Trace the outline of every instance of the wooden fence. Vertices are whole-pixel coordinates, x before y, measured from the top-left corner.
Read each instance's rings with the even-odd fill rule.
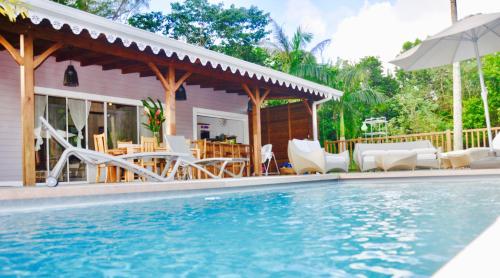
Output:
[[[279,164],[289,161],[287,152],[288,140],[295,139],[308,139],[312,138],[312,117],[310,112],[306,105],[302,102],[298,102],[279,106],[262,108],[261,115],[262,145],[269,144],[273,144],[273,151]]]
[[[324,142],[325,151],[332,153],[338,153],[344,150],[349,150],[350,155],[352,161],[354,148],[356,143],[380,143],[403,142],[408,142],[420,140],[427,140],[431,141],[435,148],[440,148],[444,152],[451,151],[453,148],[453,132],[449,130],[448,131],[414,134],[400,135],[372,138],[359,138],[346,140],[328,141]],[[479,129],[475,129],[463,130],[463,137],[464,149],[475,147],[488,147],[487,128],[481,128]],[[493,138],[498,133],[500,133],[500,127],[493,127],[492,132]]]

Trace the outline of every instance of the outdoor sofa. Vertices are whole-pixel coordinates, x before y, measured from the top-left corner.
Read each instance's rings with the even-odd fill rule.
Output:
[[[349,155],[348,150],[339,154],[332,154],[325,151],[320,145],[319,141],[302,140],[294,139],[289,141],[288,148],[288,157],[296,174],[313,173],[318,172],[323,174],[335,170],[339,170],[347,172],[349,167]]]
[[[378,168],[377,164],[383,159],[390,162],[390,164],[382,170],[399,169],[403,167],[410,169],[417,168],[440,168],[440,150],[434,147],[429,140],[418,140],[420,141],[391,143],[376,143],[372,144],[368,143],[356,143],[353,155],[354,161],[362,171],[374,170]],[[410,161],[414,160],[414,166]]]

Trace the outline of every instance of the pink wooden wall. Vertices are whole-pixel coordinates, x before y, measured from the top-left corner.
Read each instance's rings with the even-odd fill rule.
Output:
[[[138,74],[121,74],[120,70],[103,71],[100,66],[94,66],[80,67],[78,62],[73,63],[78,73],[80,87],[70,88],[62,86],[64,72],[69,62],[56,63],[54,58],[50,58],[35,72],[35,82],[36,86],[126,98],[139,100],[148,97],[164,99],[163,90],[158,80],[154,77],[140,78]],[[3,50],[0,55],[0,182],[21,180],[21,133],[20,124],[19,69],[7,53]],[[192,138],[192,108],[196,107],[236,113],[246,113],[247,97],[195,86],[186,86],[187,101],[177,102],[176,120],[177,124],[177,133]]]

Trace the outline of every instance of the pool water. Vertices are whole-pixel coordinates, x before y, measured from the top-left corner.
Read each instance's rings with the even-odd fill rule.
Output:
[[[0,276],[56,276],[79,277],[123,276],[218,277],[316,277],[320,276],[349,277],[354,275],[370,277],[421,277],[430,276],[477,236],[500,215],[500,181],[490,180],[471,181],[467,180],[429,180],[418,182],[394,182],[383,184],[374,182],[314,184],[256,191],[161,200],[0,215]]]

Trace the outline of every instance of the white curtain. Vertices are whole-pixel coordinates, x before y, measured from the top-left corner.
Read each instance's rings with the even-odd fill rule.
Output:
[[[39,151],[43,142],[43,140],[41,132],[41,122],[39,118],[44,116],[47,104],[46,97],[46,96],[35,95],[35,122],[34,135],[36,140],[35,147],[35,151]]]
[[[83,133],[82,133],[84,128],[85,128],[89,112],[86,108],[85,102],[84,100],[80,100],[68,99],[68,109],[74,124],[78,131],[77,147],[81,148],[81,140],[84,139]]]

